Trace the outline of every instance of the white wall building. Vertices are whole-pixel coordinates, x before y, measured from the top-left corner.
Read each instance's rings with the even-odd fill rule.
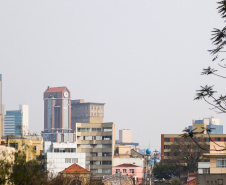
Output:
[[[77,145],[77,143],[53,143],[49,141],[45,141],[47,142],[44,142],[44,150],[46,162],[47,163],[46,166],[47,170],[54,176],[58,174],[60,172],[74,163],[78,164],[79,165],[84,168],[86,167],[85,162],[86,157],[85,153],[76,153]]]

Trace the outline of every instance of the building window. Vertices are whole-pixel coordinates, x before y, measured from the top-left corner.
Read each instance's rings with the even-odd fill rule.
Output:
[[[179,138],[174,138],[175,143],[176,142],[179,142]]]
[[[127,171],[126,169],[123,169],[123,172],[124,174],[128,172]]]
[[[94,173],[98,173],[98,169],[91,169],[90,171]]]
[[[226,168],[226,158],[217,158],[217,168]]]
[[[102,112],[101,114],[100,114],[102,118],[103,116]]]
[[[102,136],[102,140],[112,140],[112,136]]]
[[[112,165],[112,161],[102,161],[102,165]]]
[[[93,116],[93,113],[91,113],[91,116]]]
[[[94,110],[96,110],[96,107],[94,107]]]
[[[101,128],[92,128],[92,132],[101,132]]]
[[[112,153],[110,152],[106,152],[101,154],[103,155],[101,156],[105,157],[112,156]]]
[[[96,116],[96,113],[93,115]]]
[[[129,169],[129,173],[135,174],[134,173],[134,169]]]
[[[93,106],[91,106],[91,110],[93,110]]]
[[[98,155],[98,153],[96,152],[92,152],[89,154],[93,157],[97,157]]]
[[[169,152],[164,152],[164,156],[169,156]]]
[[[99,118],[99,113],[97,115]]]
[[[112,131],[112,127],[104,127],[103,130],[105,132],[107,132]]]
[[[112,174],[112,170],[110,169],[104,169],[103,168],[102,173],[108,173]]]
[[[101,107],[101,110],[103,110],[103,107]]]
[[[72,158],[72,163],[78,163],[78,159],[76,158]]]
[[[120,169],[116,169],[116,173],[120,173]]]
[[[164,145],[164,149],[170,149],[170,146],[168,145]]]
[[[215,138],[215,141],[221,141],[221,138]]]
[[[71,158],[65,158],[65,163],[71,163]]]
[[[164,142],[170,142],[170,139],[168,138],[164,138]]]
[[[15,148],[17,151],[18,147],[18,143],[10,143],[9,146]]]
[[[34,150],[38,150],[40,148],[38,146],[34,146]]]

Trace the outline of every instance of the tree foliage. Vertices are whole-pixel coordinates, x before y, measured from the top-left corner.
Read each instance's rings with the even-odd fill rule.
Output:
[[[19,151],[15,153],[14,152],[9,154],[10,153],[3,152],[5,153],[3,157],[1,158],[0,163],[0,184],[14,184],[21,185],[32,184],[36,185],[43,184],[47,184],[47,175],[42,164],[35,160],[26,161],[26,155],[24,151]],[[14,158],[16,159],[14,160],[10,160]],[[9,156],[11,156],[9,161]]]
[[[173,143],[170,147],[169,151],[170,155],[168,161],[170,163],[176,166],[177,167],[176,170],[179,170],[180,168],[180,172],[185,173],[189,172],[192,173],[197,171],[198,169],[198,162],[203,159],[203,152],[202,148],[204,148],[208,149],[208,147],[204,141],[200,141],[200,138],[193,137],[193,140],[191,138],[187,138],[183,140],[185,141],[178,141]],[[195,141],[194,143],[193,141],[194,139]],[[198,145],[196,144],[197,142],[198,144]],[[201,148],[199,147],[200,145],[201,147]]]
[[[203,100],[208,103],[211,107],[211,109],[215,110],[218,113],[226,113],[226,94],[221,94],[219,95],[215,89],[214,91],[214,85],[204,85],[206,86],[201,86],[201,89],[197,90],[195,100]],[[212,38],[211,36],[212,43],[214,47],[213,49],[209,50],[210,53],[213,57],[213,61],[217,62],[219,67],[225,69],[226,67],[224,56],[222,58],[222,54],[225,54],[226,36],[226,26],[224,26],[224,27],[220,29],[218,28],[214,28],[212,32]],[[217,8],[218,12],[223,20],[226,21],[226,0],[221,0],[223,1],[218,2],[218,6]],[[218,75],[218,70],[208,66],[209,67],[203,69],[201,75],[214,75],[222,78],[226,78],[226,76],[219,74]]]
[[[176,179],[172,179],[171,184],[172,185],[183,185],[183,184],[179,179],[175,178]]]
[[[170,179],[171,177],[171,175],[177,175],[175,174],[176,170],[176,166],[168,163],[163,163],[162,162],[155,164],[155,165],[152,172],[155,177],[155,178],[160,179],[164,178],[165,179]]]

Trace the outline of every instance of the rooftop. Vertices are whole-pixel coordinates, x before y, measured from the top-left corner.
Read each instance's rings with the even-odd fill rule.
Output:
[[[51,87],[53,88],[48,87],[46,91],[45,92],[45,93],[56,92],[61,92],[66,89],[67,89],[65,86],[63,87]]]
[[[125,163],[123,164],[118,165],[115,167],[140,167],[132,164],[126,163]]]
[[[75,163],[73,164],[61,172],[62,173],[70,173],[79,172],[87,173],[91,172],[87,170]]]

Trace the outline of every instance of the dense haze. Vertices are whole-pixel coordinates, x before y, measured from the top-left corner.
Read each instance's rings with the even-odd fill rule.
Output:
[[[209,109],[208,105],[201,101],[193,101],[195,94],[195,90],[199,89],[200,85],[215,84],[217,89],[224,91],[224,80],[200,75],[202,68],[212,65],[211,58],[207,50],[212,48],[210,37],[213,27],[222,27],[223,22],[216,10],[216,1],[196,0],[183,1],[179,0],[146,0],[142,1],[132,0],[109,1],[97,0],[88,1],[80,0],[41,0],[37,1],[25,0],[15,1],[0,1],[0,72],[3,76],[3,102],[7,110],[18,109],[20,104],[28,104],[30,108],[30,131],[40,133],[44,126],[43,109],[43,93],[47,87],[67,86],[71,93],[72,99],[84,99],[90,102],[101,102],[106,103],[105,110],[105,122],[113,121],[116,126],[116,138],[118,138],[118,129],[133,129],[133,142],[139,142],[141,149],[150,145],[151,149],[160,149],[160,139],[162,133],[181,133],[185,126],[192,125],[192,119],[201,119],[212,116],[219,117],[222,125],[226,122],[225,115],[218,115]]]

